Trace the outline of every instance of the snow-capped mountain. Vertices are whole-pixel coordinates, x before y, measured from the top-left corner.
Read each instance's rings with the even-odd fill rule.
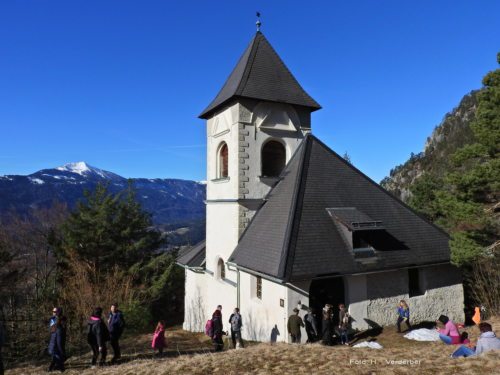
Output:
[[[193,181],[174,179],[127,179],[114,173],[91,166],[81,161],[74,163],[69,163],[59,167],[41,170],[27,176],[15,175],[0,176],[0,216],[13,209],[21,213],[27,213],[33,207],[48,207],[55,201],[64,202],[72,209],[82,197],[85,190],[93,190],[98,183],[106,183],[109,190],[115,193],[125,190],[130,180],[135,185],[138,200],[142,205],[144,209],[152,214],[154,222],[159,225],[173,225],[177,223],[196,222],[204,221],[205,215],[205,208],[204,201],[206,194],[206,186],[202,183]]]

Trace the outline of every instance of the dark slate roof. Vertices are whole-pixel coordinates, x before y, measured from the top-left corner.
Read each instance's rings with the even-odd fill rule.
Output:
[[[447,234],[421,217],[399,200],[387,192],[312,135],[307,135],[283,172],[280,181],[268,194],[266,203],[261,207],[241,237],[239,243],[229,260],[242,267],[286,281],[303,280],[320,276],[350,274],[448,262],[450,258]],[[384,230],[376,236],[377,246],[376,261],[366,264],[356,261],[353,251],[343,239],[341,231],[327,212],[326,208],[354,208],[364,216],[384,222]]]
[[[269,101],[285,103],[307,107],[312,111],[322,108],[315,100],[306,93],[261,32],[257,32],[217,96],[199,116],[201,118],[207,118],[222,105],[235,97],[243,97]]]
[[[197,244],[181,253],[177,258],[177,263],[190,268],[202,268],[205,266],[206,250],[206,246],[205,239]]]

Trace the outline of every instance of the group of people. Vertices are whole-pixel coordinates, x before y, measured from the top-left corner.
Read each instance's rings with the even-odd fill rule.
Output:
[[[287,329],[293,343],[301,343],[301,327],[304,327],[307,335],[307,339],[306,343],[313,343],[320,340],[323,345],[332,345],[334,340],[334,334],[338,335],[340,344],[345,345],[349,344],[348,336],[351,320],[351,318],[344,304],[342,303],[338,305],[337,319],[336,320],[333,305],[326,303],[322,310],[321,325],[321,331],[319,328],[319,320],[313,308],[309,308],[307,313],[304,317],[304,320],[299,316],[299,308],[293,308],[293,314],[288,318]]]
[[[223,336],[228,334],[228,332],[223,330],[222,310],[222,306],[219,304],[213,314],[211,319],[207,321],[205,328],[205,332],[212,340],[215,351],[222,351],[224,347]],[[232,344],[234,349],[241,348],[244,346],[241,333],[242,325],[242,319],[239,308],[236,307],[230,316],[229,321],[231,338]]]
[[[125,327],[125,323],[122,312],[118,308],[118,303],[112,303],[107,319],[106,323],[102,316],[104,310],[100,307],[96,307],[87,322],[87,341],[92,351],[92,367],[97,364],[104,365],[107,354],[107,342],[109,341],[113,350],[113,357],[110,363],[115,363],[121,358],[121,351],[119,341]],[[66,340],[67,320],[61,307],[53,307],[52,316],[49,320],[49,337],[48,352],[51,357],[51,362],[48,369],[49,372],[57,370],[63,372],[65,368],[64,364],[66,360]]]
[[[480,331],[480,336],[477,341],[476,345],[472,344],[469,339],[467,331],[460,333],[459,326],[445,315],[440,315],[436,322],[436,326],[443,326],[435,329],[439,332],[439,338],[445,345],[462,345],[450,355],[454,358],[474,356],[492,350],[500,350],[500,340],[493,331],[491,324],[484,322],[480,322],[480,318],[473,319]],[[398,313],[397,326],[398,332],[401,332],[401,323],[405,322],[408,327],[408,331],[412,329],[410,322],[410,312],[407,303],[402,299],[397,311]]]

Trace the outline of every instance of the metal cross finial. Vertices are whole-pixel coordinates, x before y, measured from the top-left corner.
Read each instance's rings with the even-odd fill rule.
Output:
[[[260,12],[256,12],[256,13],[257,19],[258,17],[256,24],[257,30],[259,33],[261,25],[260,16]]]

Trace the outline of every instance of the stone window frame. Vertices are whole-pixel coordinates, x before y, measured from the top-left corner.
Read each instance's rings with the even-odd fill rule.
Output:
[[[226,142],[222,141],[218,146],[216,156],[217,154],[216,161],[216,179],[229,179],[229,148]],[[225,151],[225,155],[223,155],[223,151]]]

